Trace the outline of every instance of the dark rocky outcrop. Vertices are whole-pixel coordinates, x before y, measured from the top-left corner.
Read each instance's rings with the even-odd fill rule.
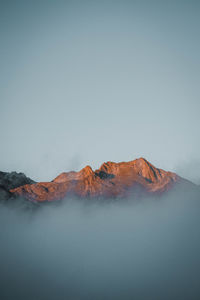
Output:
[[[27,184],[33,184],[36,182],[31,179],[25,176],[26,175],[22,173],[12,172],[0,172],[0,200],[8,200],[14,196],[13,193],[10,192],[11,189],[14,189]]]

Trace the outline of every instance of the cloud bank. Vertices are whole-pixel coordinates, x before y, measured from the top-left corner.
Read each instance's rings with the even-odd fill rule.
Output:
[[[199,281],[200,277],[200,251],[199,232],[200,224],[199,211],[200,207],[199,194],[185,191],[178,193],[174,191],[161,199],[145,199],[138,202],[128,201],[104,203],[70,200],[41,206],[37,208],[23,207],[23,202],[16,202],[16,204],[1,204],[0,211],[0,234],[1,238],[0,257],[0,299],[27,299],[31,300],[40,299],[64,299],[183,299],[199,299],[200,293]]]

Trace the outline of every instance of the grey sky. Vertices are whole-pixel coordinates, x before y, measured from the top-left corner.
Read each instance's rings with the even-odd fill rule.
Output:
[[[1,66],[0,71],[0,169],[4,171],[21,171],[36,180],[51,180],[60,172],[72,169],[76,170],[88,164],[97,169],[103,161],[126,161],[143,156],[157,166],[165,169],[174,170],[177,166],[190,161],[200,161],[200,120],[199,116],[200,106],[200,1],[194,1],[22,1],[0,1]]]

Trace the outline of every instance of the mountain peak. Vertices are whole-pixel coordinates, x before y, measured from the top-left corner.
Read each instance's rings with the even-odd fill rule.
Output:
[[[64,198],[73,195],[80,197],[102,197],[106,198],[113,197],[129,197],[136,187],[140,189],[144,193],[152,194],[153,193],[162,193],[170,189],[181,178],[174,173],[165,171],[157,168],[145,159],[142,157],[129,162],[120,162],[118,163],[109,161],[102,164],[100,168],[94,171],[92,170],[91,166],[88,165],[78,172],[70,171],[72,172],[62,173],[51,182],[31,184],[19,187],[10,191],[11,192],[17,195],[21,195],[29,199],[37,201],[50,201]]]
[[[88,165],[82,169],[79,173],[83,174],[84,176],[88,176],[94,174],[93,170],[92,170],[91,166]]]

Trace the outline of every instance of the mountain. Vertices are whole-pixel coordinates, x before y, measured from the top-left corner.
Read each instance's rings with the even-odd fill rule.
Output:
[[[50,182],[46,182],[32,183],[28,182],[23,185],[16,187],[12,187],[9,192],[17,196],[21,196],[33,201],[39,202],[48,201],[52,201],[74,196],[81,198],[120,198],[129,197],[133,195],[160,195],[170,190],[178,184],[184,182],[192,186],[193,184],[174,173],[165,171],[154,166],[144,158],[140,158],[129,162],[119,162],[121,163],[109,162],[103,163],[99,169],[93,171],[91,167],[87,166],[78,172],[72,171],[62,173]]]
[[[11,189],[14,189],[27,184],[33,184],[36,182],[31,179],[25,176],[26,175],[22,173],[12,172],[1,172],[0,170],[0,199],[2,199],[7,200],[13,196],[13,193],[10,192]]]

